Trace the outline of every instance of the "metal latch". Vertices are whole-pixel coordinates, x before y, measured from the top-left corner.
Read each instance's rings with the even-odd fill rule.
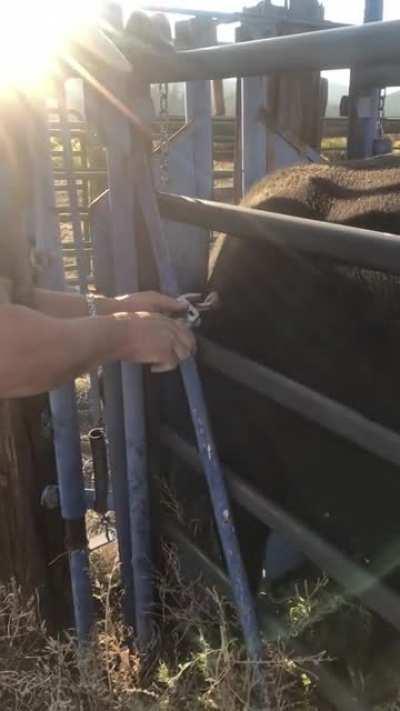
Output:
[[[217,307],[218,303],[218,296],[217,292],[211,292],[206,298],[202,299],[202,295],[197,293],[190,293],[179,296],[178,301],[184,304],[187,308],[185,316],[188,326],[195,329],[201,325],[201,314],[209,311]]]

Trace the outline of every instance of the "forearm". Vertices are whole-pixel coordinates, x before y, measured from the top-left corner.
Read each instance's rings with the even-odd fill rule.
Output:
[[[85,296],[77,293],[48,291],[43,289],[35,289],[34,294],[34,306],[36,310],[48,316],[58,318],[79,318],[88,316],[88,306]],[[118,301],[114,299],[95,295],[96,306],[96,310],[99,315],[110,315],[120,310],[118,307]]]
[[[126,338],[127,319],[110,316],[91,318],[59,319],[46,316],[21,306],[5,305],[0,307],[0,327],[1,333],[0,360],[0,398],[29,396],[52,389],[74,378],[98,365],[118,358],[119,351]]]

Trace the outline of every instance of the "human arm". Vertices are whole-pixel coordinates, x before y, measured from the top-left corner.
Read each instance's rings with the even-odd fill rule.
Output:
[[[131,313],[138,312],[148,312],[176,316],[182,315],[187,307],[175,299],[158,293],[154,291],[148,291],[114,298],[95,295],[96,312],[100,315],[110,315],[114,313],[125,312]],[[43,314],[59,318],[79,318],[88,316],[88,305],[85,297],[77,293],[49,291],[42,289],[34,289],[34,307]]]
[[[74,318],[55,318],[21,306],[5,304],[0,306],[0,398],[11,398],[29,396],[52,389],[101,364],[116,360],[145,363],[164,369],[171,369],[194,352],[195,344],[192,334],[181,323],[158,314],[140,313],[134,314],[122,313],[106,316]]]

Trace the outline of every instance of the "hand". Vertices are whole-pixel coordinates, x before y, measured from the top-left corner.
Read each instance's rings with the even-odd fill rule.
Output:
[[[173,298],[154,291],[147,291],[119,297],[116,298],[118,310],[129,313],[144,312],[155,313],[172,316],[184,315],[187,307]]]
[[[146,364],[151,364],[153,372],[164,372],[176,368],[180,361],[185,360],[195,353],[196,345],[193,334],[181,321],[172,319],[158,313],[154,314],[146,312],[137,312],[133,314],[116,314],[115,318],[127,320],[127,330],[124,341],[117,354],[119,360],[131,361]]]

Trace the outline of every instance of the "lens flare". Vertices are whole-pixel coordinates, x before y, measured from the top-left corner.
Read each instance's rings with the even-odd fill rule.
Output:
[[[95,0],[24,0],[23,2],[15,0],[0,1],[0,92],[8,89],[35,90],[55,71],[59,57],[66,50],[71,39],[79,36],[98,16],[99,3]]]

